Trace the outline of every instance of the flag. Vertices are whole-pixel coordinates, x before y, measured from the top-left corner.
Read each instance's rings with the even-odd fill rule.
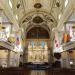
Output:
[[[63,35],[63,42],[65,43],[69,42],[71,38],[69,34],[65,33]]]
[[[20,43],[19,37],[16,37],[16,45],[17,47]]]
[[[59,37],[58,32],[55,32],[54,35],[54,50],[52,51],[56,52],[60,52],[60,48],[59,50],[60,46],[59,41]]]
[[[54,34],[54,48],[58,48],[59,46],[58,36],[55,32]]]
[[[64,33],[63,37],[64,35],[64,43],[66,43],[68,38],[67,35],[67,33]]]

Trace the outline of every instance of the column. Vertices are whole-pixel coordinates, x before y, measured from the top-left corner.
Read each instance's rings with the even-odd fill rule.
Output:
[[[8,50],[7,61],[7,67],[10,67],[10,56],[11,52],[12,51]]]

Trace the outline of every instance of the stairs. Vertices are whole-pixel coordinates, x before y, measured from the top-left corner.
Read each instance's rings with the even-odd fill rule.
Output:
[[[46,74],[45,70],[32,70],[31,73],[31,75],[46,75]]]

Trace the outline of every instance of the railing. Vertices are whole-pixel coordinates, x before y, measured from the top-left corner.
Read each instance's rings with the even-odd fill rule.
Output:
[[[65,68],[71,68],[75,69],[75,59],[70,59],[66,58],[68,59],[62,59],[62,67]]]
[[[10,58],[8,62],[8,58],[0,58],[0,66],[3,67],[8,67],[7,65],[9,62],[9,67],[12,67],[18,66],[18,60],[14,58]]]
[[[5,67],[7,67],[7,58],[0,58],[0,66]]]
[[[0,45],[8,49],[9,50],[13,50],[14,47],[13,44],[9,43],[10,42],[0,41]]]

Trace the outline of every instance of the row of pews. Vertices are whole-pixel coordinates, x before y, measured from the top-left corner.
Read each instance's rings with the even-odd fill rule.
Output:
[[[31,73],[31,75],[46,75],[46,74],[45,70],[32,70]]]
[[[13,68],[14,67],[10,68],[0,68],[0,75],[30,75],[30,69],[26,68],[21,68],[17,67]]]
[[[50,69],[46,70],[46,75],[75,75],[75,69],[63,69],[57,68],[59,69]]]
[[[26,67],[23,68],[17,67],[13,68],[0,68],[0,75],[75,75],[75,69],[62,69],[58,68],[60,69],[54,69],[56,68],[52,69],[42,70],[39,70],[35,71],[37,70],[32,70]]]

